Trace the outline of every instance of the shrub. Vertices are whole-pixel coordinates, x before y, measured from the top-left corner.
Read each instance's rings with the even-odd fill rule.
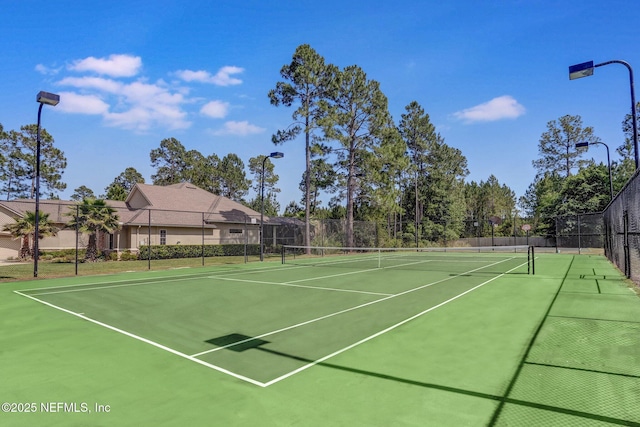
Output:
[[[75,261],[76,249],[62,249],[64,250],[46,251],[40,251],[40,256],[50,256],[53,258],[60,258],[73,257]],[[78,258],[84,259],[86,254],[86,249],[78,249]]]
[[[126,250],[120,254],[120,260],[123,261],[137,260],[138,258],[138,254],[134,253],[130,253],[132,252],[130,250]]]
[[[243,256],[245,253],[245,244],[227,244],[223,245],[162,245],[140,246],[137,259],[142,260],[148,260],[150,255],[151,260],[164,259],[187,258],[195,258],[202,257],[204,252],[204,257],[225,256]],[[255,255],[259,254],[259,245],[254,244],[250,245],[246,245],[247,255]]]

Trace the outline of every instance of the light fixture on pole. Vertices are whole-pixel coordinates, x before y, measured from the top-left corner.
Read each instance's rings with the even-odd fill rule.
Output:
[[[585,142],[576,143],[574,148],[587,147],[591,144],[595,145],[599,144],[600,145],[604,145],[606,149],[607,153],[607,159],[609,179],[610,195],[611,200],[613,200],[613,188],[612,181],[611,166],[610,159],[609,148],[607,144],[603,142],[589,142],[585,141]]]
[[[36,166],[35,189],[35,214],[34,247],[34,277],[38,277],[39,242],[39,209],[40,177],[40,153],[41,143],[40,139],[41,119],[41,113],[43,105],[48,104],[46,105],[56,106],[60,100],[60,96],[56,94],[40,91],[37,96],[37,102],[40,104],[38,109],[37,122],[36,149]]]
[[[594,68],[611,64],[616,63],[624,65],[628,69],[630,81],[631,105],[632,126],[633,136],[635,167],[636,171],[639,166],[638,139],[638,134],[634,85],[633,70],[628,62],[620,60],[613,60],[594,65],[593,61],[589,61],[584,63],[573,65],[569,67],[569,78],[572,80],[593,75],[594,73]]]
[[[265,165],[267,158],[283,158],[284,154],[281,152],[271,152],[268,156],[264,156],[262,163],[261,184],[261,207],[260,230],[259,242],[260,244],[260,261],[263,261],[264,257],[263,233],[264,213],[264,185]]]

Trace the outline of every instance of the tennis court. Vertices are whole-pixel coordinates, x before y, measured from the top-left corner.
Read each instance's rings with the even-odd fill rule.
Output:
[[[10,302],[2,328],[6,330],[4,352],[34,384],[19,383],[15,371],[5,373],[16,387],[5,400],[105,401],[113,411],[98,414],[2,413],[2,419],[31,426],[36,419],[53,426],[56,420],[90,425],[193,422],[198,426],[209,420],[228,425],[609,425],[640,425],[640,300],[603,257],[544,254],[534,257],[525,246],[502,249],[436,252],[402,251],[375,251],[343,252],[326,249],[309,254],[292,247],[280,262],[7,284],[3,297]],[[56,367],[43,376],[43,364]],[[22,317],[23,328],[16,330],[14,322]]]

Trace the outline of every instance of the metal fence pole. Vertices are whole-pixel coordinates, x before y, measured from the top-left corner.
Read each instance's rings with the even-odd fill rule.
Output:
[[[148,209],[148,243],[147,241],[148,247],[148,268],[150,271],[151,267],[151,209]]]
[[[205,264],[205,214],[206,213],[202,212],[202,232],[201,230],[202,236],[202,266],[206,265]]]
[[[75,231],[75,273],[76,277],[78,275],[78,271],[79,245],[79,205],[76,205],[76,210]]]
[[[248,218],[245,214],[244,219],[244,232],[245,236],[244,253],[244,260],[245,264],[248,263],[248,246],[249,242],[248,229]]]
[[[580,214],[577,214],[576,216],[577,220],[578,238],[578,253],[581,254],[581,229]]]

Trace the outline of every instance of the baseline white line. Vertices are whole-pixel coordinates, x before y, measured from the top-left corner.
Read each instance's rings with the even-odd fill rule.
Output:
[[[325,356],[286,374],[265,383],[265,387],[269,386],[292,376],[300,372],[325,361],[335,356],[386,333],[422,316],[427,313],[445,305],[483,286],[526,264],[526,262],[508,271],[490,279],[468,290],[419,313],[359,341]]]
[[[152,278],[147,279],[141,278],[126,279],[115,281],[92,283],[84,283],[59,286],[48,288],[35,288],[18,290],[20,292],[33,292],[30,295],[42,295],[62,293],[88,291],[124,287],[158,284],[179,281],[188,281],[195,278],[218,278],[221,276],[210,276],[204,273],[190,274],[168,279]],[[248,273],[263,272],[270,269],[264,269],[229,272],[229,275],[234,275]],[[130,282],[132,281],[137,283],[129,283],[117,284],[123,282]],[[303,267],[289,267],[286,269],[301,268]],[[47,291],[45,292],[34,292],[32,291]]]
[[[148,279],[152,282],[134,283],[131,285],[136,285],[140,284],[162,282],[159,278],[130,278],[132,279],[127,279],[107,281],[103,282],[91,283],[86,283],[71,284],[51,287],[49,288],[38,288],[22,289],[18,292],[27,292],[43,290],[62,289],[77,287],[97,285],[117,284],[122,282],[143,281]],[[179,276],[184,278],[188,277],[197,276],[203,276],[211,273],[201,273],[197,274],[190,274]],[[126,273],[137,273],[139,272],[133,271],[132,271]]]
[[[149,278],[134,278],[101,282],[93,283],[86,283],[71,284],[51,287],[49,288],[32,288],[18,290],[21,292],[27,292],[43,290],[62,289],[77,287],[97,285],[101,285],[116,284],[124,282],[139,281],[145,281],[142,283],[133,283],[132,286],[151,283],[149,284],[161,283],[165,281],[160,278],[147,277]],[[257,273],[282,269],[281,264],[275,265],[272,267],[264,267],[239,271],[218,272],[214,271],[180,275],[175,277],[177,279],[181,278],[187,280],[190,278],[205,277],[212,274],[222,274],[233,275],[249,273]],[[156,273],[161,274],[168,270],[158,270],[154,271],[131,271],[126,273]],[[303,268],[299,266],[287,266],[286,269]],[[209,266],[205,268],[212,268]]]
[[[77,313],[72,311],[23,293],[19,291],[13,291],[22,296],[69,314],[111,330],[159,348],[173,354],[184,358],[220,372],[261,387],[265,387],[265,383],[260,382],[253,379],[233,372],[221,367],[206,362],[151,340],[142,337],[113,326],[88,317],[81,313]]]
[[[365,291],[348,289],[331,288],[323,287],[312,286],[298,285],[293,282],[274,282],[260,281],[240,279],[221,277],[209,276],[209,278],[221,280],[250,283],[271,285],[278,286],[294,287],[312,289],[331,291],[342,292],[356,293],[383,296],[389,296],[393,294],[381,293]]]
[[[206,354],[222,350],[227,348],[272,335],[306,325],[332,317],[362,308],[419,290],[453,279],[457,277],[477,271],[505,261],[504,260],[489,265],[470,270],[466,272],[444,278],[440,280],[433,282],[392,295],[376,300],[345,309],[296,324],[273,331],[222,346],[218,347],[191,355],[191,357],[197,357]]]
[[[177,279],[161,280],[151,281],[139,283],[134,283],[115,285],[99,286],[89,287],[78,289],[67,289],[56,291],[31,293],[30,295],[38,296],[41,295],[47,295],[67,293],[89,291],[106,289],[147,285],[162,283],[166,283],[178,281],[184,281],[184,278],[175,278]]]

